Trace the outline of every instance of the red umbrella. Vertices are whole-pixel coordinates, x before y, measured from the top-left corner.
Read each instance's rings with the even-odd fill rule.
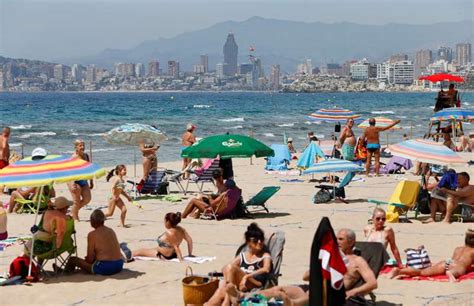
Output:
[[[443,81],[456,82],[460,83],[464,82],[464,78],[460,76],[457,76],[445,73],[437,73],[439,74],[435,74],[427,76],[423,76],[419,77],[419,80],[426,80],[434,83]]]

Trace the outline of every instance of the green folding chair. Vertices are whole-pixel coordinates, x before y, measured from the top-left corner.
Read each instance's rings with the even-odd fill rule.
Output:
[[[52,184],[47,186],[44,188],[48,188],[48,192],[46,194],[44,193],[40,195],[36,193],[33,197],[32,199],[17,199],[16,198],[15,203],[20,206],[17,211],[17,213],[31,213],[36,214],[38,209],[38,213],[42,212],[48,208],[48,203],[50,202],[52,191],[53,186]],[[39,208],[38,207],[38,196],[40,197]]]
[[[253,208],[251,212],[264,211],[269,212],[268,208],[266,206],[266,202],[276,193],[280,190],[280,186],[268,186],[263,188],[263,189],[250,199],[244,204],[247,213],[250,213],[249,207]]]

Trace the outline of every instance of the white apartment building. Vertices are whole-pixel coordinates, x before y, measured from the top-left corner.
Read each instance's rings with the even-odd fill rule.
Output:
[[[428,70],[429,74],[442,73],[449,71],[448,69],[449,64],[448,61],[444,60],[438,60],[431,64],[427,67],[427,72]]]
[[[363,59],[355,63],[351,64],[350,69],[350,74],[352,79],[357,80],[367,80],[369,77],[369,64],[366,58]]]
[[[396,62],[385,62],[377,65],[377,80],[387,82],[393,85],[412,85],[414,78],[414,66],[412,61],[400,61]]]

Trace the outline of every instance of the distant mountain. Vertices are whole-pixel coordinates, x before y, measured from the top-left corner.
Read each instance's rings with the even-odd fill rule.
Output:
[[[341,63],[349,59],[359,59],[365,57],[372,61],[382,61],[392,54],[401,52],[411,54],[422,48],[436,48],[441,45],[454,47],[457,42],[473,42],[473,21],[448,22],[425,25],[390,24],[382,25],[365,25],[345,22],[332,24],[317,22],[309,23],[253,17],[241,22],[229,21],[218,23],[208,28],[178,35],[172,38],[162,38],[146,41],[131,49],[125,50],[107,49],[95,56],[57,61],[70,64],[79,63],[110,67],[117,62],[139,62],[146,63],[153,59],[157,59],[162,63],[161,68],[166,71],[166,60],[173,59],[180,61],[181,69],[191,70],[193,64],[198,63],[200,54],[208,53],[210,69],[223,60],[222,48],[229,30],[234,33],[239,49],[239,62],[246,62],[249,46],[256,46],[255,55],[260,56],[265,66],[272,64],[280,64],[283,70],[294,71],[296,64],[306,58],[311,58],[314,64],[336,62]]]

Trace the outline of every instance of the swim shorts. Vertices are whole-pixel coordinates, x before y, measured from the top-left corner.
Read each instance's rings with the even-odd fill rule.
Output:
[[[4,160],[0,160],[0,169],[2,169],[8,166],[9,164],[9,162]]]
[[[368,143],[367,146],[367,150],[373,153],[374,152],[380,149],[380,144],[376,143]]]
[[[81,187],[83,187],[87,185],[88,184],[87,180],[80,180],[73,182]]]
[[[92,267],[92,271],[94,274],[103,275],[112,275],[121,272],[123,268],[124,261],[121,259],[113,261],[95,261]]]

